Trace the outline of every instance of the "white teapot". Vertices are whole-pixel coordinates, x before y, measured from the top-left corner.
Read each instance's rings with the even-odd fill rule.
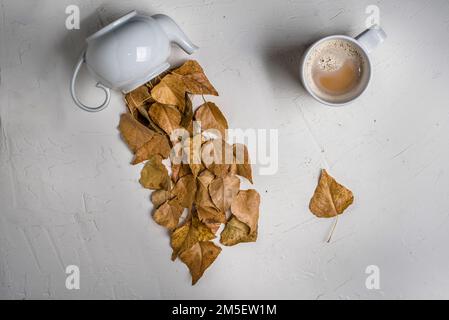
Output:
[[[167,16],[159,14],[150,17],[138,14],[136,11],[132,11],[93,34],[86,39],[87,45],[76,65],[71,81],[71,94],[74,101],[81,109],[91,112],[96,112],[104,109],[110,102],[110,89],[116,89],[125,93],[129,92],[152,79],[168,69],[170,65],[167,61],[171,51],[170,44],[175,43],[187,53],[191,54],[198,48],[192,43],[173,20]],[[104,90],[106,94],[106,100],[98,107],[90,107],[80,102],[75,93],[75,83],[79,70],[84,62],[91,74],[99,81],[96,86]]]

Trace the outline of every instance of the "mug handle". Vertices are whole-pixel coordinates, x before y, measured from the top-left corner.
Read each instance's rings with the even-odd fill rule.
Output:
[[[73,74],[71,80],[70,88],[72,97],[77,106],[82,109],[89,112],[97,112],[102,110],[108,106],[111,98],[110,89],[105,86],[99,82],[95,85],[104,91],[106,95],[104,102],[100,106],[96,107],[89,107],[84,104],[77,98],[75,90],[75,84],[77,76],[82,65],[85,61],[86,50],[84,50],[79,59],[77,63]]]
[[[382,43],[384,42],[387,37],[387,35],[383,29],[378,26],[374,27],[366,30],[356,37],[355,38],[363,47],[368,53],[370,53],[377,47]]]

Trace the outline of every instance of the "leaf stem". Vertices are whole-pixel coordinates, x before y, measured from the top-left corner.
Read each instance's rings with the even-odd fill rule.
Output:
[[[338,216],[339,216],[338,214],[335,218],[332,228],[328,237],[328,240],[325,242],[330,243],[331,240],[333,235],[338,221]]]

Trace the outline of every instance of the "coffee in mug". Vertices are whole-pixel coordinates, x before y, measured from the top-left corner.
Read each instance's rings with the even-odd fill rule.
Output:
[[[357,48],[348,41],[340,39],[326,41],[316,47],[309,57],[307,64],[307,80],[310,84],[312,89],[317,95],[326,100],[340,100],[346,96],[351,95],[351,92],[359,85],[365,68],[363,59]]]
[[[333,106],[341,106],[353,101],[360,96],[366,89],[371,79],[371,72],[372,66],[370,60],[369,53],[376,47],[385,40],[386,36],[385,32],[380,28],[375,28],[367,30],[355,38],[342,35],[336,35],[327,37],[320,40],[315,43],[306,51],[301,60],[301,80],[306,90],[317,100],[325,104]]]

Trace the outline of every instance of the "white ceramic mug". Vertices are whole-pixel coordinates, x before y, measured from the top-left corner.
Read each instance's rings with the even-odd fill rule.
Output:
[[[370,56],[369,54],[387,38],[386,33],[379,26],[374,28],[368,29],[356,37],[354,38],[343,35],[334,35],[323,38],[311,45],[306,51],[302,57],[300,65],[300,75],[301,81],[305,89],[313,98],[322,103],[331,106],[342,106],[352,102],[362,95],[368,87],[372,77],[372,66]],[[327,41],[331,41],[332,40],[343,40],[349,42],[357,48],[361,55],[364,63],[364,70],[360,80],[361,84],[358,86],[357,91],[346,100],[339,102],[333,102],[329,100],[326,100],[318,96],[311,88],[307,75],[307,67],[308,59],[310,56],[319,45]]]
[[[110,89],[115,89],[126,93],[149,81],[171,67],[167,60],[171,51],[170,44],[174,43],[190,55],[198,48],[192,43],[173,20],[165,15],[144,16],[132,11],[98,31],[86,39],[87,45],[77,63],[71,80],[70,89],[73,100],[83,111],[96,112],[105,108],[110,103]],[[89,71],[98,81],[97,86],[105,91],[106,97],[101,106],[93,107],[83,104],[78,98],[75,91],[75,83],[82,64],[86,64]]]

